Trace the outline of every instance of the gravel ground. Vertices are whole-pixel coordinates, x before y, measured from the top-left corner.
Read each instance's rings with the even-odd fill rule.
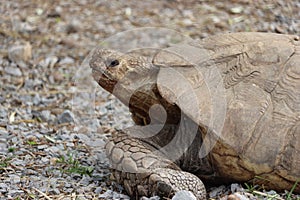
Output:
[[[0,199],[128,199],[121,186],[110,180],[109,165],[103,151],[105,140],[109,135],[109,129],[127,127],[132,124],[127,108],[112,96],[101,89],[93,82],[85,59],[91,50],[105,39],[123,31],[143,27],[162,27],[175,30],[194,39],[198,39],[223,32],[255,31],[285,33],[300,35],[300,1],[275,0],[271,1],[254,0],[208,1],[179,1],[119,1],[67,0],[63,1],[21,0],[5,0],[0,2],[0,144]],[[210,197],[216,199],[267,199],[266,193],[252,195],[237,184],[210,189]],[[127,40],[112,40],[112,45],[122,49]],[[147,41],[142,35],[139,41]],[[280,197],[287,198],[287,192]],[[274,191],[270,191],[268,195],[274,195]],[[229,193],[239,192],[234,196]]]

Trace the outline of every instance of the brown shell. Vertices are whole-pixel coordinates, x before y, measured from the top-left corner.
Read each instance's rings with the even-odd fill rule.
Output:
[[[199,42],[179,45],[163,50],[156,55],[153,61],[154,65],[161,66],[157,81],[159,90],[163,98],[170,102],[178,105],[183,112],[201,126],[208,128],[215,135],[219,136],[217,143],[213,148],[211,155],[219,174],[239,180],[239,175],[243,174],[242,179],[250,178],[253,174],[260,175],[274,182],[281,182],[282,186],[290,186],[300,179],[300,48],[299,37],[295,36],[266,33],[231,33],[223,35],[211,37]],[[296,189],[300,192],[300,186]]]

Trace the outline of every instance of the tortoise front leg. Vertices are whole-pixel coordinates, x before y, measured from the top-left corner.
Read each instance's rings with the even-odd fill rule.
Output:
[[[120,131],[114,134],[106,146],[106,153],[112,165],[113,174],[117,182],[123,185],[128,194],[134,199],[137,199],[142,196],[153,196],[157,195],[161,197],[172,197],[177,191],[184,190],[190,191],[200,200],[206,199],[206,193],[204,185],[198,177],[190,173],[183,171],[174,163],[158,153],[157,148],[136,138],[131,137],[123,132]]]

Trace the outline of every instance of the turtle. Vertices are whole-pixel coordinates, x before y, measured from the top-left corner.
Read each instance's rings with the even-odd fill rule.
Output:
[[[300,178],[300,44],[299,36],[271,33],[247,32],[219,34],[202,39],[185,42],[153,51],[149,57],[141,55],[134,51],[125,53],[101,47],[94,50],[89,62],[94,80],[103,88],[114,95],[129,108],[135,125],[121,130],[115,130],[106,145],[106,153],[111,163],[113,174],[116,181],[123,185],[128,194],[134,199],[144,196],[172,197],[177,191],[184,190],[191,191],[197,199],[206,199],[205,185],[215,185],[234,182],[251,182],[255,184],[262,184],[264,188],[270,188],[278,191],[289,190],[294,187],[294,192],[300,192],[300,186],[296,184]]]

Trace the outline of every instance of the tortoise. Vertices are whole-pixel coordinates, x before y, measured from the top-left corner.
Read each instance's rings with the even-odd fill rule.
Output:
[[[106,152],[111,163],[115,179],[124,186],[129,195],[135,199],[141,196],[157,195],[170,198],[176,191],[189,190],[199,199],[207,199],[204,184],[215,184],[252,181],[265,187],[280,191],[291,189],[300,178],[300,44],[298,36],[267,33],[246,32],[248,33],[230,33],[213,36],[197,41],[191,41],[157,50],[150,57],[140,56],[137,52],[121,53],[112,49],[98,48],[93,51],[89,64],[92,69],[92,75],[99,85],[114,95],[129,107],[135,126],[122,130],[116,130],[106,145]],[[296,185],[294,192],[300,192],[300,186]]]

